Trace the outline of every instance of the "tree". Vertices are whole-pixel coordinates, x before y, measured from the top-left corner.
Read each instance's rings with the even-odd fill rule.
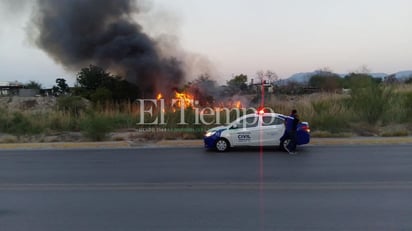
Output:
[[[278,76],[276,73],[270,70],[267,70],[265,73],[263,70],[256,72],[257,78],[258,80],[263,81],[269,81],[267,82],[272,83],[273,81],[277,81],[279,77]]]
[[[376,79],[371,76],[371,75],[363,73],[351,73],[347,75],[346,75],[344,79],[344,88],[354,89],[355,88],[364,88],[369,86],[373,83],[380,83],[381,81],[381,79]]]
[[[234,76],[231,80],[227,81],[227,85],[231,94],[237,94],[243,91],[247,90],[247,84],[246,84],[248,79],[247,75],[241,74],[240,75]]]
[[[396,84],[400,82],[396,77],[396,76],[397,75],[394,74],[390,75],[384,78],[384,83],[387,84]]]
[[[110,100],[113,99],[112,92],[108,89],[103,87],[99,87],[90,95],[90,99],[94,102],[105,102]]]
[[[70,89],[67,83],[66,84],[66,80],[62,78],[57,78],[59,79],[56,79],[57,86],[53,86],[52,90],[54,95],[58,96],[63,95],[67,95],[65,94],[69,93]]]
[[[268,80],[270,82],[276,81],[280,78],[278,76],[275,72],[268,70],[267,70],[265,74],[265,76]]]
[[[356,70],[352,73],[358,74],[361,74],[370,75],[371,71],[367,65],[363,65],[361,66]]]
[[[110,85],[106,85],[102,87],[109,89],[111,91],[112,95],[112,99],[116,101],[129,100],[134,100],[140,97],[140,89],[134,84],[127,81],[123,79],[119,76],[112,76],[112,77],[107,83]]]
[[[412,77],[410,77],[405,80],[405,84],[412,84]]]
[[[219,97],[221,94],[220,90],[216,81],[211,79],[209,75],[207,74],[202,74],[196,79],[192,82],[188,84],[185,88],[189,89],[190,92],[194,95],[195,99],[198,99],[201,106],[212,104],[213,103],[215,99],[214,97]]]
[[[138,98],[140,91],[138,87],[134,84],[126,81],[120,76],[115,76],[106,71],[102,68],[94,65],[90,65],[89,67],[81,69],[77,76],[77,82],[75,90],[75,93],[93,101],[94,102],[109,100],[119,101],[126,100],[134,100]]]
[[[42,85],[39,83],[35,81],[29,81],[28,83],[24,85],[26,87],[24,88],[31,89],[40,90],[42,89]]]
[[[79,87],[89,90],[95,90],[98,88],[106,85],[105,82],[109,82],[108,81],[111,77],[110,73],[106,72],[103,68],[97,66],[91,65],[87,68],[84,68],[78,73],[77,78],[77,82],[79,85]]]
[[[318,88],[324,91],[331,92],[335,91],[342,88],[343,86],[343,82],[342,78],[338,75],[334,73],[327,71],[318,71],[318,73],[310,78],[309,83],[310,87]]]

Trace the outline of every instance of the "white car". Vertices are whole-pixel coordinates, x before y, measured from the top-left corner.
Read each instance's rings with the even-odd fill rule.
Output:
[[[288,144],[291,140],[285,134],[285,119],[294,119],[292,118],[281,114],[273,113],[258,113],[254,114],[249,114],[239,118],[227,126],[216,127],[208,130],[204,136],[204,140],[205,148],[210,149],[214,149],[220,152],[228,151],[231,147],[250,146],[280,146],[281,148]],[[309,143],[310,139],[310,134],[309,123],[305,122],[298,123],[297,134],[297,145],[301,145]]]

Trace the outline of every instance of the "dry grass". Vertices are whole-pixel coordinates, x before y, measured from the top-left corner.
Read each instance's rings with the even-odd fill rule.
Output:
[[[410,134],[409,130],[408,125],[402,124],[396,124],[394,125],[388,125],[380,128],[380,136],[385,137],[398,137],[409,136]]]
[[[124,102],[120,103],[106,102],[98,105],[88,105],[80,111],[60,110],[52,105],[46,110],[24,110],[19,107],[12,109],[8,106],[0,110],[0,133],[10,134],[10,136],[0,136],[0,142],[10,143],[17,142],[24,136],[44,135],[42,140],[60,140],[59,134],[66,132],[83,132],[87,135],[87,129],[92,129],[96,134],[92,135],[97,139],[127,140],[134,139],[158,140],[165,139],[194,139],[201,138],[204,130],[214,125],[205,126],[201,125],[195,126],[194,121],[195,112],[191,110],[184,111],[188,125],[179,127],[180,113],[166,112],[165,118],[167,125],[160,128],[167,129],[160,132],[130,132],[128,136],[106,136],[111,132],[145,128],[138,125],[140,118],[140,106],[134,102]],[[353,104],[369,106],[371,102],[366,99],[362,102],[354,102],[350,95],[325,93],[318,93],[309,95],[291,96],[286,95],[269,97],[265,103],[275,111],[284,114],[289,114],[292,109],[297,109],[302,121],[307,121],[311,124],[312,135],[318,137],[345,137],[354,135],[367,136],[401,136],[410,135],[409,131],[412,126],[412,85],[401,85],[388,91],[384,89],[385,97],[378,98],[386,105],[383,111],[375,115],[376,121],[369,119],[367,113],[362,111],[362,107],[355,108]],[[227,121],[223,116],[220,121]],[[85,125],[94,123],[93,127]],[[95,122],[98,117],[99,123]],[[150,120],[146,115],[145,119]]]
[[[11,135],[2,135],[4,136],[0,136],[0,143],[17,143],[18,141],[18,137]]]

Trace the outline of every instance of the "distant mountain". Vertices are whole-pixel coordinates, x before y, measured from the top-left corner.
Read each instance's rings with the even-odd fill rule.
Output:
[[[307,72],[303,72],[294,74],[288,78],[279,80],[276,83],[279,85],[284,85],[290,82],[303,83],[308,83],[313,76],[318,74],[322,72],[318,70],[317,71]],[[342,77],[344,77],[344,75],[336,74],[338,75]],[[335,74],[337,73],[333,73]]]
[[[371,73],[369,74],[375,78],[379,78],[384,79],[386,77],[390,76],[394,76],[396,79],[401,80],[405,80],[411,78],[412,78],[412,70],[408,70],[410,71],[402,71],[391,74],[381,73]]]
[[[402,71],[395,73],[394,74],[397,79],[401,80],[405,80],[411,78],[412,78],[412,70],[408,70],[410,71]]]
[[[285,85],[290,82],[303,83],[308,83],[311,77],[319,73],[319,71],[314,71],[312,72],[303,72],[294,74],[288,78],[284,79],[279,79],[281,80],[276,81],[276,84],[281,85]],[[396,78],[400,80],[405,80],[409,78],[412,78],[412,70],[408,70],[410,71],[403,71],[397,72],[390,75],[395,75]],[[374,78],[381,78],[382,80],[386,77],[390,76],[389,74],[383,73],[368,73]],[[342,78],[346,76],[348,74],[336,74],[338,75],[342,77]]]
[[[304,84],[309,82],[310,78],[318,73],[318,71],[314,71],[312,72],[306,72],[298,73],[294,74],[288,78],[284,79],[280,79],[275,82],[275,84],[280,85],[286,85],[291,82],[295,82],[297,83]]]
[[[297,73],[288,78],[287,80],[290,82],[306,83],[309,82],[310,78],[318,73],[318,71],[312,71],[314,72],[309,72]]]
[[[385,73],[369,73],[369,75],[370,75],[374,78],[379,78],[383,79],[389,75]]]

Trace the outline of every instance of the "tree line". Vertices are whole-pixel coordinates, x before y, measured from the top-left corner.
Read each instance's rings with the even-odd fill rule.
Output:
[[[273,71],[261,71],[257,72],[257,81],[249,80],[247,75],[243,74],[236,75],[227,81],[225,85],[220,85],[207,74],[201,75],[196,79],[185,84],[180,90],[183,91],[190,89],[196,93],[201,94],[203,98],[223,97],[235,95],[248,94],[252,94],[259,90],[256,86],[263,82],[268,82],[274,88],[273,93],[298,94],[305,93],[304,88],[310,88],[318,90],[316,91],[335,92],[344,89],[360,88],[372,85],[378,85],[384,83],[395,83],[399,81],[392,76],[383,79],[374,77],[367,73],[351,73],[343,77],[328,70],[319,70],[311,77],[307,83],[287,82],[289,83],[281,85],[277,84],[278,76]],[[114,75],[108,72],[99,66],[91,65],[82,69],[77,73],[75,86],[70,88],[64,78],[57,78],[56,83],[51,90],[52,95],[57,96],[64,96],[69,95],[82,97],[94,102],[134,100],[141,97],[141,90],[138,85],[127,81],[120,76]],[[34,89],[41,89],[41,84],[31,81],[24,87]],[[412,83],[412,78],[405,80],[406,85]]]

